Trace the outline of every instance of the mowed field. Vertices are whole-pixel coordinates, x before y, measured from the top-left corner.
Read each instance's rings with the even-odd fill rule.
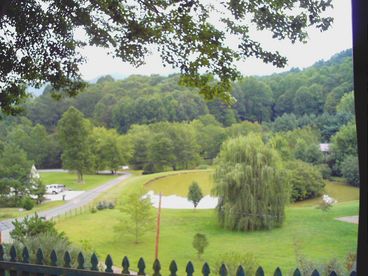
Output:
[[[251,252],[265,269],[267,275],[272,274],[274,269],[279,266],[285,273],[296,267],[295,244],[298,244],[298,248],[308,259],[318,262],[326,262],[335,257],[343,263],[347,254],[356,250],[357,234],[357,225],[338,221],[335,217],[358,215],[358,189],[341,185],[336,185],[331,182],[326,187],[327,192],[332,196],[331,192],[335,191],[339,202],[328,213],[315,208],[315,204],[311,201],[303,206],[299,204],[290,204],[286,209],[286,219],[282,227],[269,231],[260,231],[248,233],[228,231],[218,226],[215,210],[181,210],[163,209],[161,216],[160,257],[162,268],[162,273],[166,274],[170,263],[173,258],[177,261],[179,268],[178,274],[183,276],[186,264],[190,259],[198,270],[205,260],[213,265],[222,253],[233,252],[243,253]],[[57,222],[57,228],[65,233],[74,243],[87,245],[98,253],[101,258],[105,258],[106,254],[111,254],[115,264],[119,266],[123,257],[128,256],[131,262],[131,269],[135,268],[140,256],[145,258],[148,272],[150,272],[154,258],[155,229],[146,234],[140,244],[135,244],[132,235],[123,231],[124,225],[120,222],[124,216],[118,208],[111,210],[105,210],[62,219]],[[191,176],[188,172],[183,173],[169,172],[142,176],[136,175],[101,196],[104,200],[118,199],[130,191],[143,186],[148,190],[158,189],[165,194],[170,193],[172,183],[166,190],[163,182],[175,183],[177,195],[186,195],[185,189],[193,180],[197,180],[201,186],[210,175],[211,171],[193,171]],[[193,236],[198,232],[206,235],[209,242],[202,259],[198,259],[192,245]],[[349,193],[342,192],[345,188]]]
[[[179,172],[175,174],[158,177],[150,181],[145,184],[145,190],[153,190],[157,194],[161,193],[166,196],[171,195],[176,195],[186,197],[188,193],[189,186],[191,185],[193,181],[197,182],[200,187],[202,191],[203,195],[209,195],[211,191],[212,187],[213,179],[213,171],[209,170],[202,171]]]
[[[68,189],[76,191],[79,190],[90,190],[99,186],[103,184],[108,181],[118,177],[117,175],[83,175],[84,183],[77,183],[77,173],[59,172],[41,172],[40,174],[41,180],[43,185],[54,184],[64,184]]]
[[[28,215],[32,215],[36,212],[38,212],[57,207],[62,205],[65,204],[65,201],[51,201],[39,205],[35,205],[35,207],[31,210],[27,211],[20,208],[0,208],[0,221],[3,220],[11,218],[16,218]]]

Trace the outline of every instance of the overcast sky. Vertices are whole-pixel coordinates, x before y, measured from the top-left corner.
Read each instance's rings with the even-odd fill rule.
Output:
[[[285,71],[293,67],[305,68],[311,65],[317,61],[322,59],[326,60],[336,53],[352,47],[351,0],[333,0],[334,9],[327,13],[334,18],[334,24],[327,32],[321,32],[312,29],[309,33],[309,40],[307,44],[297,43],[294,45],[286,41],[278,41],[271,38],[267,35],[257,33],[257,38],[266,48],[279,51],[280,53],[288,58],[288,67],[281,69],[276,68],[271,65],[267,65],[255,59],[250,59],[238,65],[239,70],[245,75],[268,75],[273,73]],[[138,68],[135,68],[127,63],[124,63],[107,55],[106,50],[93,47],[87,47],[81,52],[87,58],[87,62],[80,68],[84,79],[91,80],[103,75],[108,74],[126,76],[133,74],[141,74],[145,75],[156,74],[167,75],[178,71],[171,68],[162,66],[160,57],[156,54],[151,55],[146,61],[146,64]]]

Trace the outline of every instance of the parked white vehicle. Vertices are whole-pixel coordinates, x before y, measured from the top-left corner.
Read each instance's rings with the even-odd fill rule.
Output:
[[[49,184],[51,185],[46,185],[46,193],[49,194],[57,194],[63,192],[65,189],[65,185],[61,184]]]

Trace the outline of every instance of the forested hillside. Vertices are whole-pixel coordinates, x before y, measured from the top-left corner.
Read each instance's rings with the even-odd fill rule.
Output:
[[[26,105],[26,116],[35,124],[39,123],[43,125],[50,131],[54,129],[62,114],[72,105],[82,112],[87,117],[93,119],[95,124],[115,129],[124,134],[132,124],[147,124],[162,121],[176,122],[187,121],[209,113],[225,126],[245,120],[259,123],[276,121],[276,129],[283,128],[294,128],[295,124],[301,126],[315,122],[322,131],[323,138],[327,141],[341,125],[351,118],[345,118],[345,114],[336,114],[336,108],[344,94],[352,91],[353,84],[352,73],[352,53],[350,49],[336,55],[329,60],[317,62],[311,67],[303,70],[293,69],[285,73],[262,77],[246,77],[234,85],[233,94],[237,101],[233,106],[229,107],[219,101],[212,101],[206,102],[197,92],[178,84],[179,76],[173,75],[166,77],[156,75],[148,76],[133,75],[124,80],[115,81],[111,76],[101,77],[96,84],[91,84],[85,91],[75,98],[68,98],[57,102],[51,98],[51,88],[47,87],[42,96],[29,101]],[[277,120],[281,116],[283,120]]]
[[[24,104],[25,116],[13,117],[4,117],[0,124],[0,175],[12,175],[11,169],[6,167],[6,163],[16,159],[18,163],[34,162],[38,168],[58,168],[74,163],[85,164],[79,169],[84,172],[107,169],[113,172],[117,169],[117,165],[128,164],[147,173],[169,170],[187,169],[211,164],[226,139],[255,132],[262,136],[264,141],[278,151],[283,161],[288,162],[295,160],[308,163],[308,166],[293,162],[288,164],[291,169],[318,170],[323,176],[344,175],[352,185],[358,185],[357,175],[356,136],[354,121],[354,111],[352,61],[352,50],[347,50],[334,56],[330,60],[317,62],[312,66],[303,70],[293,69],[285,73],[262,77],[246,77],[234,84],[233,95],[237,101],[233,106],[227,106],[219,100],[206,101],[194,90],[178,85],[179,75],[173,75],[166,77],[156,75],[148,76],[133,75],[123,80],[115,80],[109,76],[101,77],[96,84],[90,84],[85,91],[74,98],[63,98],[57,101],[52,98],[53,90],[48,85],[41,96],[29,100]],[[72,149],[68,149],[74,140],[67,142],[70,133],[79,132],[85,133],[80,137],[79,152],[73,155]],[[319,144],[332,142],[330,155],[324,157],[319,148]],[[88,156],[88,160],[82,160],[84,156]]]

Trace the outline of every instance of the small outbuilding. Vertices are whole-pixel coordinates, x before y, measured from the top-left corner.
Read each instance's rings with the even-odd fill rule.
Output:
[[[320,145],[319,143],[320,150],[324,153],[329,153],[330,149],[330,144],[328,143],[321,143]]]

